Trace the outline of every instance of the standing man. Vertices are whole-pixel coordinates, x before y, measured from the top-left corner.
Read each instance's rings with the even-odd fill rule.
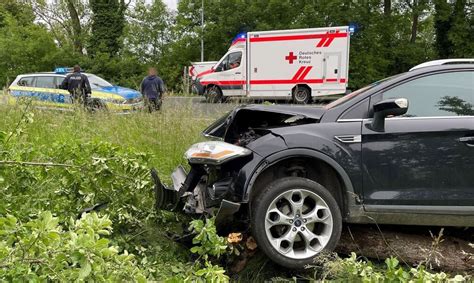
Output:
[[[140,89],[145,101],[145,105],[150,113],[157,110],[161,108],[162,99],[162,95],[165,91],[163,80],[157,76],[157,69],[151,66],[148,70],[148,76],[144,78],[141,84]]]
[[[82,104],[87,107],[88,96],[89,97],[91,93],[91,89],[89,81],[86,75],[81,73],[81,68],[78,64],[73,67],[73,73],[66,76],[61,85],[62,89],[68,90],[71,95],[73,103],[77,103]]]

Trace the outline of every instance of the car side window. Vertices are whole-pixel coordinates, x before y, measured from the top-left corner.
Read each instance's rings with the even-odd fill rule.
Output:
[[[31,87],[33,86],[34,78],[35,77],[24,77],[20,79],[17,84],[19,86],[27,87]]]
[[[55,88],[55,77],[53,76],[38,76],[36,79],[35,83],[35,87],[42,88]]]
[[[65,78],[63,77],[61,77],[57,76],[56,78],[55,76],[54,86],[55,88],[60,89],[61,87],[61,85]]]
[[[402,117],[427,117],[450,116],[474,116],[474,72],[466,71],[441,73],[418,78],[388,90],[383,93],[383,99],[396,98],[407,98],[409,102],[408,112]]]

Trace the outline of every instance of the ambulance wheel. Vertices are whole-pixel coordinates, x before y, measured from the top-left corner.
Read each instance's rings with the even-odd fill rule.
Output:
[[[311,92],[309,88],[305,86],[296,86],[293,90],[293,103],[298,104],[307,104],[310,102],[311,98]]]
[[[223,97],[222,92],[218,86],[214,86],[206,90],[206,101],[209,103],[220,103],[223,101]]]

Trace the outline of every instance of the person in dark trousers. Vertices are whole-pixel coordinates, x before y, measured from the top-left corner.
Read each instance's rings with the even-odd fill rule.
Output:
[[[162,101],[162,96],[165,90],[163,80],[157,76],[157,69],[152,67],[148,69],[148,76],[144,78],[142,82],[141,81],[140,91],[144,97],[145,103],[146,108],[150,113],[157,110],[160,110]]]
[[[62,89],[68,90],[71,95],[73,103],[83,104],[87,108],[88,98],[91,94],[91,87],[87,76],[81,73],[81,68],[78,64],[73,67],[73,73],[66,76],[61,85]]]

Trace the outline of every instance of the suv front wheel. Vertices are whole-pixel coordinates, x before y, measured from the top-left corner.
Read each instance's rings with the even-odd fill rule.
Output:
[[[297,269],[303,269],[305,265],[313,263],[314,257],[324,250],[334,250],[339,240],[342,228],[342,221],[340,209],[336,201],[326,188],[311,180],[298,177],[288,177],[271,182],[252,204],[252,230],[259,246],[268,257],[281,266]]]

